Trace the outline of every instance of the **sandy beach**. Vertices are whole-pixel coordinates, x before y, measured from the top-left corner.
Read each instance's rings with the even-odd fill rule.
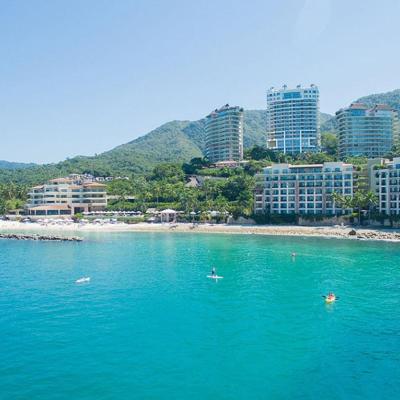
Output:
[[[164,224],[141,223],[135,224],[122,224],[124,223],[112,224],[108,223],[102,224],[50,224],[24,223],[12,221],[0,221],[0,232],[36,232],[40,233],[65,232],[66,235],[82,232],[168,232],[207,233],[234,234],[247,234],[281,236],[298,236],[321,237],[372,240],[400,241],[400,230],[394,230],[355,228],[356,234],[351,235],[349,234],[354,228],[350,227],[303,226],[251,225],[202,224],[194,225],[190,223]]]

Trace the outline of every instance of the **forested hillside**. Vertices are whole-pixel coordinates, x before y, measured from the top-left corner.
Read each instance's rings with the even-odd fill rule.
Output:
[[[204,118],[197,121],[174,121],[168,122],[148,133],[128,143],[118,146],[111,150],[93,157],[79,156],[54,164],[42,165],[35,165],[19,163],[10,163],[0,160],[0,182],[13,182],[31,184],[38,183],[50,178],[64,175],[70,173],[82,173],[87,172],[96,175],[127,175],[148,173],[156,165],[166,162],[175,162],[179,163],[186,162],[195,157],[203,157],[205,145]],[[245,110],[244,117],[244,148],[250,148],[255,145],[264,145],[266,141],[266,110]],[[378,103],[385,103],[400,111],[400,88],[391,92],[369,95],[356,100],[371,105]],[[329,114],[320,113],[321,132],[333,132],[335,128],[335,118]]]

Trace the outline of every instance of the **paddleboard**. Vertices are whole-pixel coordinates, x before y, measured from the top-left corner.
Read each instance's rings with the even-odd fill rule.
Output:
[[[81,283],[85,283],[90,281],[90,277],[83,277],[77,280],[76,281],[75,283],[79,284]]]
[[[208,275],[207,278],[214,279],[223,279],[223,278],[222,276],[214,275]]]

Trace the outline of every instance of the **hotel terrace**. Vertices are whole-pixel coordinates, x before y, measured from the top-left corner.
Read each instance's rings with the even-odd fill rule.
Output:
[[[315,214],[332,215],[343,214],[351,210],[344,210],[332,200],[332,194],[336,192],[342,195],[352,197],[354,188],[354,170],[353,165],[340,162],[327,162],[323,164],[306,165],[274,164],[264,169],[262,173],[256,175],[255,208],[255,213],[286,214]]]
[[[27,214],[33,216],[62,216],[67,217],[78,213],[100,211],[104,211],[107,205],[106,185],[96,182],[85,180],[84,176],[76,175],[71,175],[64,178],[59,178],[51,180],[45,184],[33,187],[29,193],[29,200],[26,206]]]

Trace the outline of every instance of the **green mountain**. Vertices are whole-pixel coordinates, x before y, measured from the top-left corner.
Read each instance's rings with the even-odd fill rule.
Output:
[[[205,148],[205,135],[204,128],[205,118],[197,121],[171,121],[132,141],[114,148],[114,149],[92,157],[78,156],[55,164],[39,165],[32,166],[23,164],[10,168],[10,163],[0,162],[0,182],[7,182],[12,180],[20,183],[35,184],[51,178],[71,173],[91,173],[102,176],[113,175],[129,175],[135,173],[147,173],[156,165],[163,162],[183,162],[188,161],[192,158],[202,156]],[[266,141],[266,110],[244,110],[244,146],[248,148],[256,144],[263,145]],[[400,89],[391,92],[371,95],[358,100],[371,105],[377,103],[386,103],[400,111]],[[329,114],[320,113],[321,131],[335,131],[335,118]]]
[[[255,145],[266,145],[266,134],[267,114],[265,110],[245,110],[244,115],[244,147],[247,148],[251,147]]]
[[[33,163],[29,163],[11,162],[3,160],[0,160],[0,169],[6,169],[10,170],[21,169],[29,168],[35,166],[35,164]]]
[[[188,121],[172,121],[161,126],[152,131],[148,134],[123,145],[121,145],[90,160],[106,164],[110,169],[110,174],[114,168],[121,172],[147,172],[151,168],[158,163],[169,162],[184,162],[192,158],[202,156],[203,138],[195,135],[201,131],[201,121],[192,122]]]
[[[390,106],[400,112],[400,88],[389,92],[374,94],[366,96],[359,98],[356,102],[364,103],[370,106],[377,104],[386,104]]]
[[[371,107],[377,104],[387,104],[400,113],[400,89],[398,89],[388,92],[369,95],[360,98],[354,101],[364,103]],[[320,113],[321,131],[329,131],[334,132],[336,128],[336,122],[335,117],[328,114]]]
[[[143,173],[148,172],[156,165],[163,162],[184,162],[196,157],[202,157],[205,147],[205,135],[204,128],[205,118],[197,121],[172,121],[162,125],[149,133],[123,145],[93,157],[78,156],[58,163],[36,166],[22,170],[2,170],[0,177],[0,182],[12,180],[30,184],[40,182],[50,178],[71,173],[90,173],[103,176],[112,175],[128,175],[134,173]],[[244,146],[249,148],[255,144],[265,144],[266,110],[246,110],[244,116]]]
[[[334,132],[336,127],[336,122],[335,117],[330,114],[324,113],[320,113],[320,128],[321,132]]]
[[[55,177],[73,173],[90,173],[101,176],[129,175],[133,173],[147,173],[156,165],[165,162],[184,162],[196,157],[202,157],[205,147],[205,134],[204,130],[205,118],[197,121],[172,121],[162,125],[147,134],[104,153],[91,157],[79,156],[54,164],[39,165],[29,166],[23,169],[2,169],[0,176],[0,182],[6,182],[11,180],[22,183],[35,184]],[[266,110],[244,110],[244,146],[248,148],[256,144],[263,145],[266,141]],[[322,114],[320,119],[325,120],[329,118],[329,114]]]

